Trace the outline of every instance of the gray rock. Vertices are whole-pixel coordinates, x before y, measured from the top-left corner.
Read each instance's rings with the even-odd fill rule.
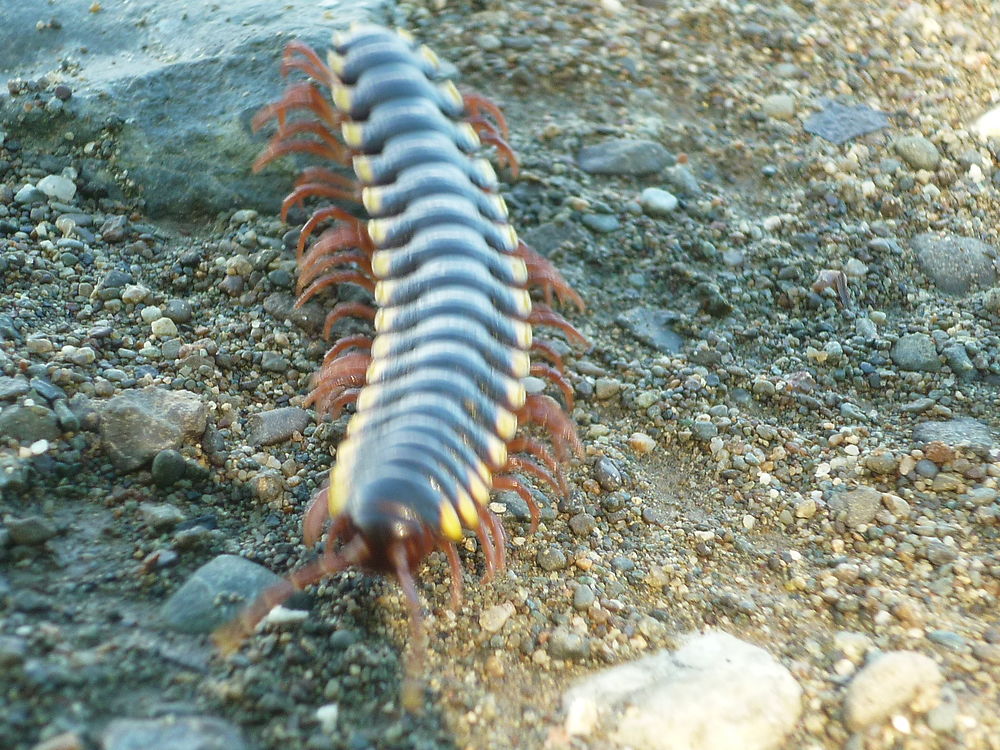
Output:
[[[159,750],[249,750],[239,728],[223,720],[211,717],[184,716],[176,717],[172,716],[154,720],[118,719],[111,721],[101,736],[101,750],[148,750],[152,748]]]
[[[901,336],[891,348],[890,355],[893,362],[903,370],[912,371],[935,372],[941,369],[941,365],[933,339],[928,334],[920,333],[915,333]]]
[[[154,483],[160,487],[168,487],[183,479],[187,471],[187,461],[177,450],[167,449],[158,452],[154,457],[151,468],[151,472]]]
[[[6,526],[11,541],[15,544],[32,546],[43,544],[57,534],[57,529],[49,520],[38,516],[31,516],[20,519],[7,518]]]
[[[674,156],[660,144],[652,141],[622,138],[608,140],[583,148],[578,155],[578,163],[581,169],[592,174],[617,175],[638,175],[655,173],[674,163]]]
[[[286,406],[279,409],[273,409],[250,415],[247,421],[247,443],[252,446],[271,445],[284,442],[297,432],[302,432],[309,423],[309,412],[296,406]]]
[[[672,311],[661,309],[652,309],[644,307],[636,307],[622,313],[615,319],[616,323],[632,333],[635,337],[644,343],[664,353],[675,354],[682,350],[684,341],[682,337],[670,328],[671,324],[678,317]]]
[[[645,213],[649,216],[656,218],[666,217],[673,213],[677,208],[679,204],[677,197],[667,191],[657,188],[650,187],[642,191],[639,200],[640,205]]]
[[[160,615],[166,625],[175,630],[188,633],[209,633],[219,626],[230,621],[242,607],[246,606],[268,587],[278,583],[282,579],[262,566],[240,557],[232,555],[220,555],[197,569],[191,576],[162,606]]]
[[[793,96],[779,93],[767,96],[763,101],[761,107],[761,111],[764,116],[770,119],[789,120],[793,118],[795,113],[795,101]]]
[[[572,661],[583,658],[589,653],[590,645],[588,638],[564,627],[558,627],[551,634],[546,647],[551,658]]]
[[[160,533],[171,530],[184,520],[184,514],[174,505],[170,503],[143,503],[139,506],[138,513],[143,523],[156,533]]]
[[[33,185],[24,185],[15,193],[14,198],[16,202],[25,205],[44,202],[46,199],[46,194]]]
[[[909,708],[920,713],[927,711],[936,703],[943,677],[937,664],[929,657],[913,651],[896,651],[882,654],[858,672],[847,688],[844,705],[845,719],[848,726],[854,732],[885,720],[896,710]]]
[[[615,215],[609,214],[602,214],[588,213],[581,216],[581,221],[587,228],[596,233],[604,234],[614,232],[620,227],[620,223]]]
[[[162,450],[179,448],[186,440],[193,440],[203,433],[206,425],[207,409],[196,394],[184,390],[173,391],[155,387],[149,387],[141,390],[128,390],[110,400],[102,407],[100,429],[103,447],[117,468],[122,471],[133,471],[147,464]]]
[[[930,232],[914,236],[910,242],[918,265],[926,276],[942,291],[951,294],[966,294],[974,289],[988,287],[996,281],[996,270],[993,260],[997,253],[995,248],[974,238],[942,233]]]
[[[959,342],[952,341],[942,346],[942,352],[949,367],[958,379],[964,382],[971,380],[976,375],[976,368],[970,358],[964,345]]]
[[[987,455],[994,445],[993,435],[988,425],[978,420],[970,418],[958,418],[950,420],[935,422],[925,422],[918,425],[914,428],[913,438],[918,443],[941,442],[952,447],[969,447],[978,454],[983,456]]]
[[[262,356],[261,363],[261,368],[267,371],[274,372],[288,372],[290,365],[288,359],[273,351],[265,351]]]
[[[587,242],[589,238],[588,234],[574,221],[568,222],[548,222],[526,230],[522,237],[525,243],[538,251],[543,255],[548,256],[567,244],[581,244]]]
[[[75,195],[77,189],[73,181],[60,175],[49,175],[39,180],[36,187],[44,193],[50,198],[66,203],[70,202]]]
[[[662,652],[586,677],[563,694],[562,703],[566,715],[565,728],[570,735],[606,734],[616,746],[647,750],[682,748],[689,750],[766,750],[780,747],[787,734],[793,730],[801,711],[801,688],[787,669],[775,661],[766,651],[721,632],[691,636],[677,652]]]
[[[847,492],[835,494],[830,500],[829,504],[836,517],[852,529],[864,524],[870,524],[881,507],[881,499],[882,493],[872,487],[862,486]]]
[[[542,569],[550,572],[563,569],[569,564],[565,554],[559,547],[553,546],[548,546],[538,551],[536,559],[538,564]]]
[[[848,106],[829,101],[824,109],[808,118],[803,124],[803,128],[807,132],[821,137],[836,144],[841,144],[865,134],[888,127],[889,121],[887,114],[870,108],[864,105]]]
[[[316,46],[322,56],[329,44],[330,24],[316,24],[315,5],[299,0],[279,6],[267,0],[245,0],[220,13],[211,5],[195,4],[179,14],[174,7],[154,0],[139,0],[127,3],[104,3],[100,13],[88,12],[89,3],[74,3],[58,9],[59,31],[35,31],[39,10],[32,4],[15,4],[4,10],[4,23],[0,29],[0,68],[37,81],[49,74],[53,61],[85,46],[88,54],[75,55],[72,96],[57,113],[43,106],[26,111],[19,96],[0,100],[0,116],[18,132],[26,151],[52,153],[70,129],[79,143],[100,139],[100,132],[111,123],[116,130],[116,169],[126,170],[142,192],[149,215],[187,216],[193,212],[209,214],[238,207],[256,207],[273,214],[288,176],[273,169],[254,177],[248,168],[267,136],[250,134],[249,119],[263,104],[277,98],[285,86],[277,71],[284,40],[299,38]],[[372,0],[356,0],[339,8],[332,23],[344,28],[353,20],[369,20],[382,3]],[[110,172],[98,171],[98,184],[115,187]],[[197,113],[197,117],[177,117],[178,113]]]
[[[27,393],[30,388],[28,380],[21,376],[10,377],[6,376],[0,376],[0,401],[9,400],[13,400]]]
[[[893,146],[896,152],[914,169],[935,170],[940,162],[941,157],[935,145],[925,137],[918,135],[901,137],[894,142]]]
[[[56,414],[46,406],[36,405],[20,405],[8,406],[0,411],[0,435],[11,438],[23,444],[29,444],[35,441],[43,439],[51,441],[55,440],[61,435],[61,431]]]
[[[685,197],[696,197],[701,195],[702,191],[697,179],[689,167],[685,164],[677,164],[664,170],[663,175],[664,179],[678,195]]]
[[[692,423],[691,428],[692,432],[697,439],[707,442],[718,435],[718,427],[710,421],[699,420]]]

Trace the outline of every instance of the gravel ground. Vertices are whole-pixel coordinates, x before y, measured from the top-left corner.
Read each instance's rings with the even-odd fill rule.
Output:
[[[510,537],[509,571],[499,581],[480,583],[481,557],[468,539],[464,603],[450,610],[445,560],[432,556],[421,575],[429,635],[426,708],[415,716],[400,712],[397,693],[409,635],[405,605],[395,585],[353,571],[315,588],[229,660],[215,655],[205,634],[219,618],[211,587],[257,589],[271,578],[235,555],[282,574],[308,558],[298,531],[301,510],[326,472],[346,420],[317,424],[301,403],[324,350],[319,305],[292,311],[294,229],[250,208],[170,225],[149,223],[115,164],[115,135],[33,154],[10,127],[0,150],[0,670],[0,746],[15,748],[184,748],[679,747],[626,738],[624,726],[578,722],[570,686],[607,667],[670,651],[676,664],[694,659],[688,633],[723,631],[734,638],[714,642],[787,686],[788,723],[743,746],[800,748],[1000,748],[1000,449],[1000,288],[997,284],[1000,213],[1000,139],[973,127],[1000,92],[1000,17],[991,2],[868,4],[817,0],[768,7],[734,2],[439,2],[400,3],[394,19],[458,66],[463,82],[496,98],[506,110],[523,173],[505,193],[520,234],[555,261],[588,303],[586,314],[567,313],[595,345],[585,353],[564,345],[586,456],[570,465],[570,498],[539,497],[544,520],[529,537],[526,508],[514,497],[495,498]],[[734,700],[706,701],[709,721],[735,721]],[[59,99],[68,93],[44,82],[10,95]],[[732,739],[701,739],[695,748],[733,747]]]

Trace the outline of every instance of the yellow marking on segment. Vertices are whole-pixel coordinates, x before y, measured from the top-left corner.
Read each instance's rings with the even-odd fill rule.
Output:
[[[467,483],[469,487],[469,493],[478,506],[485,506],[489,503],[490,493],[489,488],[478,475],[470,472]]]
[[[498,179],[495,171],[491,163],[486,159],[476,159],[475,164],[485,182],[489,184],[496,183]]]
[[[440,66],[440,59],[434,51],[425,45],[421,45],[418,51],[420,55],[436,69]]]
[[[344,122],[341,126],[342,136],[346,145],[352,148],[359,148],[363,142],[363,129],[360,123],[353,122]]]
[[[530,348],[532,341],[532,332],[531,325],[523,321],[513,321],[515,332],[515,337],[520,349],[526,350]]]
[[[377,399],[379,394],[379,389],[369,385],[360,392],[356,405],[357,412],[355,418],[360,414],[371,408]]]
[[[496,209],[504,217],[508,216],[508,209],[503,197],[498,194],[491,194],[490,198]]]
[[[345,62],[344,57],[331,50],[327,53],[327,63],[329,68],[339,77],[342,75]]]
[[[440,525],[442,534],[453,541],[460,541],[462,538],[462,525],[458,515],[449,502],[442,502],[440,505],[440,515],[441,513]]]
[[[370,219],[367,224],[367,230],[369,235],[376,247],[385,241],[388,230],[388,224],[385,220],[379,219]]]
[[[334,84],[332,88],[332,98],[335,105],[341,112],[350,113],[352,106],[351,97],[351,90],[345,86]]]
[[[353,166],[355,173],[360,180],[365,183],[370,183],[374,181],[371,159],[366,156],[360,155],[353,158]]]
[[[479,521],[479,517],[476,504],[474,500],[464,488],[458,488],[458,512],[465,526],[471,529],[478,529]]]
[[[516,411],[523,407],[526,400],[526,390],[524,386],[520,381],[514,380],[509,380],[507,387],[507,393],[508,401]]]
[[[400,37],[406,41],[411,43],[415,41],[413,34],[406,29],[396,27],[395,31]]]
[[[374,289],[374,298],[377,305],[385,306],[390,298],[396,283],[395,281],[386,279],[377,282]]]
[[[462,122],[457,125],[458,131],[469,139],[473,145],[482,145],[478,135],[473,127],[468,122]]]
[[[369,186],[362,189],[362,201],[365,208],[369,215],[376,215],[381,213],[383,189]]]
[[[380,308],[376,313],[374,321],[374,326],[376,333],[378,333],[391,327],[394,314],[390,308]]]
[[[509,238],[509,244],[508,250],[512,251],[516,249],[519,242],[517,234],[513,227],[508,223],[505,228],[507,234]]]
[[[372,256],[371,262],[373,274],[380,279],[387,277],[389,275],[391,267],[391,254],[387,251],[376,251]]]
[[[528,273],[526,264],[523,259],[515,256],[508,256],[508,260],[516,284],[525,284],[528,279]]]
[[[382,336],[376,338],[373,342],[371,349],[371,354],[373,358],[380,359],[386,357],[388,354],[392,344],[390,336]]]
[[[520,316],[526,317],[531,313],[532,305],[530,295],[526,289],[518,289],[514,291],[514,299],[517,306],[517,311]]]
[[[526,377],[530,372],[530,357],[527,352],[518,350],[511,351],[511,368],[514,376],[518,378]]]
[[[486,440],[489,444],[488,451],[491,462],[496,467],[501,468],[505,466],[507,462],[507,451],[505,442],[490,434]]]
[[[439,85],[439,88],[446,97],[450,98],[455,105],[460,105],[464,102],[461,94],[454,83],[449,80]]]
[[[366,383],[373,383],[378,381],[385,368],[385,360],[377,360],[373,359],[366,371]]]
[[[506,442],[511,440],[516,433],[518,424],[517,418],[512,412],[499,408],[495,424],[495,429],[499,437]]]

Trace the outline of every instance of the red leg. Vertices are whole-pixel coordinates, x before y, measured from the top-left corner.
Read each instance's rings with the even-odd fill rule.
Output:
[[[562,494],[566,495],[567,487],[557,461],[543,444],[526,435],[519,435],[508,443],[507,447],[508,453],[526,453],[537,459],[548,468],[560,484]]]
[[[453,610],[458,610],[462,599],[462,579],[463,569],[456,550],[455,544],[450,541],[444,540],[440,543],[440,547],[448,559],[451,579],[450,584],[451,602]]]
[[[307,241],[312,232],[324,221],[332,219],[337,219],[345,222],[349,225],[356,225],[360,226],[360,222],[357,218],[338,206],[327,206],[314,212],[306,222],[301,230],[297,247],[297,260],[301,260],[302,255]]]
[[[359,386],[364,384],[365,374],[371,359],[369,353],[361,352],[350,352],[341,355],[321,368],[314,377],[312,390],[303,403],[307,407],[314,402],[324,403],[326,399],[341,394],[335,389],[347,386]]]
[[[531,350],[540,353],[552,362],[556,369],[562,372],[565,368],[560,354],[555,349],[550,342],[543,339],[533,338],[532,343]]]
[[[258,172],[271,161],[291,153],[308,153],[330,160],[339,161],[343,155],[343,152],[338,151],[325,144],[312,140],[289,140],[283,139],[276,142],[269,143],[252,165],[253,172]]]
[[[303,517],[303,540],[307,547],[312,547],[322,535],[324,525],[329,518],[328,491],[328,486],[324,485],[321,489],[316,492],[310,502]]]
[[[560,302],[564,304],[571,302],[577,306],[581,312],[585,309],[584,301],[580,296],[565,280],[556,268],[550,261],[521,240],[514,254],[524,260],[528,273],[528,284],[542,289],[546,304],[551,306],[553,293],[558,297]]]
[[[319,182],[301,184],[292,191],[282,202],[280,217],[282,221],[286,221],[288,212],[292,207],[303,202],[310,197],[324,197],[349,201],[360,202],[360,196],[356,188],[349,191],[337,186]]]
[[[499,518],[489,508],[483,507],[480,510],[480,516],[481,520],[480,527],[487,526],[496,550],[497,561],[496,568],[499,572],[503,572],[506,568],[506,536]]]
[[[562,394],[566,403],[567,410],[573,410],[575,401],[574,403],[573,389],[562,374],[556,369],[540,363],[531,364],[530,373],[533,376],[546,378],[556,386]]]
[[[361,391],[361,387],[354,387],[346,389],[336,397],[331,399],[325,399],[317,406],[320,413],[329,414],[331,420],[336,421],[340,416],[346,405],[356,401]]]
[[[339,302],[327,316],[325,320],[322,334],[325,339],[329,339],[333,325],[341,319],[351,317],[366,319],[370,321],[374,321],[376,314],[376,310],[372,307],[364,303],[356,302]]]
[[[582,446],[576,433],[575,427],[557,402],[549,396],[542,394],[532,394],[527,397],[524,405],[517,415],[520,424],[529,423],[536,424],[547,430],[551,437],[556,456],[562,461],[568,457],[568,448],[572,448],[577,455],[582,455]]]
[[[343,337],[336,342],[326,354],[323,361],[324,367],[342,352],[348,349],[354,348],[366,350],[370,350],[372,343],[372,338],[364,334],[354,334]]]
[[[317,256],[311,263],[303,262],[296,285],[296,293],[302,293],[303,289],[323,274],[333,268],[345,267],[349,270],[358,273],[366,279],[373,290],[375,282],[372,278],[366,257],[360,251],[352,250],[350,251],[334,253],[326,256]]]
[[[528,490],[517,478],[510,475],[498,475],[494,477],[494,485],[495,489],[511,490],[516,492],[527,505],[531,518],[531,522],[530,533],[534,533],[537,529],[540,516],[539,508]]]
[[[471,117],[475,117],[479,116],[481,112],[485,111],[493,118],[504,138],[509,138],[509,131],[506,119],[499,107],[490,99],[475,92],[467,92],[463,94],[463,102],[465,106],[467,114]]]
[[[252,132],[257,132],[261,127],[272,119],[277,118],[280,127],[285,124],[288,112],[299,109],[305,109],[312,112],[333,128],[338,128],[345,117],[337,111],[317,88],[310,83],[298,83],[288,87],[279,100],[264,107],[256,113],[251,122]]]
[[[333,73],[310,46],[298,40],[293,40],[286,45],[280,70],[282,76],[287,76],[290,71],[298,69],[314,80],[328,88],[335,80]]]
[[[493,146],[497,151],[500,163],[509,166],[512,174],[515,178],[519,175],[519,162],[514,152],[507,142],[498,133],[484,132],[480,134],[480,140],[485,144]]]
[[[528,318],[528,322],[535,326],[543,325],[556,328],[563,332],[568,338],[589,349],[592,344],[571,324],[562,316],[541,303],[535,303]]]
[[[508,460],[505,470],[514,471],[518,471],[532,476],[548,485],[555,492],[562,495],[562,488],[557,480],[544,468],[539,465],[529,458],[521,456],[511,456]]]
[[[341,283],[353,283],[373,292],[376,285],[374,281],[359,271],[349,270],[329,273],[315,280],[296,300],[294,307],[299,308],[324,288]]]
[[[297,187],[304,184],[312,182],[321,182],[342,187],[346,190],[353,189],[357,189],[358,183],[355,178],[339,173],[327,168],[318,166],[311,166],[303,169],[297,178],[294,184]]]

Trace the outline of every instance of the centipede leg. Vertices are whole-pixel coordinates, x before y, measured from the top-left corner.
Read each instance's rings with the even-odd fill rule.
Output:
[[[539,353],[548,359],[556,368],[560,372],[564,372],[564,364],[561,356],[555,348],[552,343],[544,339],[540,339],[536,337],[532,341],[531,350]]]
[[[529,423],[536,424],[546,429],[551,437],[556,456],[560,461],[564,461],[568,456],[567,448],[571,448],[577,455],[582,455],[582,447],[573,424],[557,402],[549,396],[542,394],[531,394],[526,399],[524,407],[517,414],[519,423]]]
[[[567,410],[573,410],[575,401],[572,388],[563,375],[556,369],[540,363],[533,363],[530,368],[530,373],[532,376],[545,378],[554,384],[560,391],[565,401]]]
[[[524,260],[528,273],[528,285],[541,288],[547,305],[551,306],[553,294],[558,297],[560,302],[564,304],[571,302],[582,312],[585,308],[584,301],[580,296],[568,283],[550,261],[524,242],[520,240],[514,254]]]
[[[405,546],[401,544],[395,544],[388,550],[393,563],[395,575],[402,590],[410,612],[411,651],[406,661],[406,671],[403,682],[401,699],[406,710],[417,713],[422,706],[422,685],[419,676],[421,667],[426,661],[425,637],[422,608],[407,557]]]
[[[463,101],[467,114],[471,117],[478,117],[482,111],[487,112],[494,120],[504,138],[509,138],[509,130],[506,119],[501,110],[493,101],[486,97],[475,92],[465,92],[463,95]]]
[[[369,305],[358,302],[339,302],[327,316],[324,323],[322,334],[324,339],[329,339],[332,328],[339,320],[352,317],[374,321],[376,314],[375,309]]]
[[[336,342],[326,354],[323,361],[323,366],[325,366],[346,350],[353,348],[361,350],[370,350],[373,342],[371,336],[363,334],[354,334],[343,337]]]
[[[449,563],[450,573],[450,591],[452,608],[456,610],[459,608],[462,598],[462,577],[463,569],[454,543],[450,541],[442,541],[440,547],[444,552]]]
[[[534,533],[537,529],[540,518],[540,511],[537,504],[526,487],[517,478],[510,475],[496,475],[494,478],[494,487],[497,489],[515,491],[527,505],[531,519],[530,533]]]
[[[556,328],[561,331],[571,340],[576,342],[583,347],[588,349],[592,346],[586,337],[560,314],[543,304],[535,303],[527,321],[534,326],[548,326]]]
[[[329,519],[328,487],[324,486],[315,493],[308,506],[303,518],[303,539],[306,547],[312,547],[322,535],[324,526]]]
[[[375,282],[359,271],[353,270],[347,270],[328,273],[313,281],[300,295],[296,300],[294,307],[297,309],[322,290],[333,285],[345,283],[352,283],[374,292]]]

